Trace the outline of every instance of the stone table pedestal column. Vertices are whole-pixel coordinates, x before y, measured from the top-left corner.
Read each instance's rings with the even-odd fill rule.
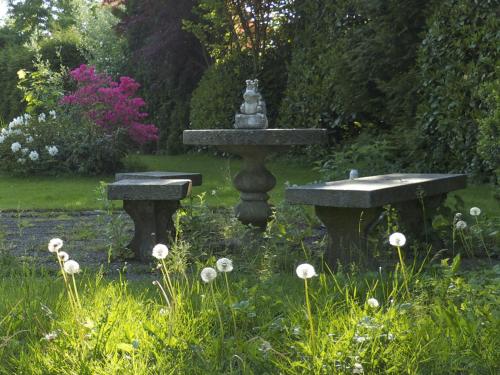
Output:
[[[272,214],[271,208],[267,201],[269,200],[268,192],[274,188],[276,180],[270,171],[266,169],[265,164],[266,157],[271,153],[282,151],[289,147],[296,145],[310,145],[327,143],[326,129],[260,129],[256,130],[242,129],[215,129],[213,130],[186,130],[183,134],[183,143],[189,145],[210,145],[215,146],[222,150],[241,156],[243,160],[242,168],[233,181],[235,187],[240,193],[240,202],[235,208],[235,216],[244,224],[250,224],[264,230]]]

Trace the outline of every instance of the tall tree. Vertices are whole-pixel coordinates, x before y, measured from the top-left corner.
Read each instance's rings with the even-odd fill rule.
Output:
[[[192,9],[196,0],[127,0],[120,3],[112,0],[117,13],[122,19],[121,27],[128,42],[129,56],[128,72],[143,85],[142,92],[145,99],[149,106],[149,110],[153,115],[153,122],[160,125],[160,143],[167,148],[169,152],[176,152],[182,150],[181,133],[188,125],[189,105],[190,96],[207,65],[203,50],[197,39],[190,33],[183,29],[183,19],[193,19]]]

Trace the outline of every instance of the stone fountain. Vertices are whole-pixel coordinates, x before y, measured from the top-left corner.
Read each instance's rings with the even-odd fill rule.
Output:
[[[235,208],[235,216],[244,224],[249,224],[264,229],[272,214],[271,208],[268,202],[269,197],[267,193],[275,187],[276,179],[265,166],[266,157],[273,152],[281,152],[292,146],[301,145],[310,145],[326,143],[327,139],[326,129],[268,129],[268,122],[265,103],[258,89],[258,80],[246,80],[246,89],[243,95],[244,100],[240,108],[240,113],[235,115],[234,129],[186,130],[183,134],[183,143],[189,145],[203,145],[214,146],[221,150],[239,155],[243,159],[242,168],[233,181],[235,187],[240,193],[240,201]]]

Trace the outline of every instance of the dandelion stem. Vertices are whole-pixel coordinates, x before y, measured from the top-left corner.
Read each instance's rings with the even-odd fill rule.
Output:
[[[312,315],[310,303],[309,298],[308,287],[307,278],[304,279],[305,291],[305,298],[307,311],[310,328],[310,344],[314,352],[314,328]]]
[[[58,261],[61,271],[63,278],[70,302],[71,306],[74,308],[76,307],[76,303],[69,283],[65,272],[64,269],[63,263],[58,253],[56,253],[56,257]]]
[[[406,271],[404,263],[401,252],[400,246],[397,246],[399,259],[400,261],[402,271],[406,292],[409,296],[409,294]]]
[[[77,304],[78,307],[81,308],[81,304],[79,298],[77,288],[75,279],[74,274],[71,275],[72,279],[73,285],[75,296],[75,297]]]
[[[155,283],[159,288],[161,292],[165,299],[166,303],[168,307],[171,307],[171,305],[167,295],[163,287],[162,287],[160,282],[156,281]]]

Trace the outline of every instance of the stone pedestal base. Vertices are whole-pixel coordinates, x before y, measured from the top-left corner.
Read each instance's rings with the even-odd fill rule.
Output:
[[[265,160],[271,149],[267,147],[251,146],[240,146],[238,147],[223,147],[224,150],[240,155],[242,158],[242,166],[240,171],[235,177],[233,182],[235,187],[240,193],[240,201],[235,208],[235,216],[245,225],[251,225],[264,230],[268,222],[272,215],[272,209],[268,202],[269,196],[267,192],[273,189],[276,183],[276,179],[265,166]]]
[[[407,234],[407,238],[417,238],[423,240],[428,240],[432,229],[432,220],[438,208],[443,204],[446,199],[447,193],[438,195],[411,200],[395,204],[392,205],[399,213],[401,224]]]
[[[173,236],[175,230],[172,217],[179,206],[179,201],[159,201],[137,200],[124,200],[123,205],[125,211],[129,214],[133,221],[135,226],[133,239],[128,246],[135,254],[137,258],[143,261],[148,261],[152,259],[152,249],[157,243],[167,244],[169,236]]]
[[[382,208],[370,208],[366,209],[354,208],[341,208],[335,207],[315,206],[315,210],[316,214],[326,227],[328,234],[328,241],[326,257],[326,262],[332,269],[336,269],[339,263],[346,267],[350,263],[355,262],[360,265],[364,265],[368,263],[371,258],[367,251],[367,240],[368,232],[372,229],[372,225],[382,212]]]

